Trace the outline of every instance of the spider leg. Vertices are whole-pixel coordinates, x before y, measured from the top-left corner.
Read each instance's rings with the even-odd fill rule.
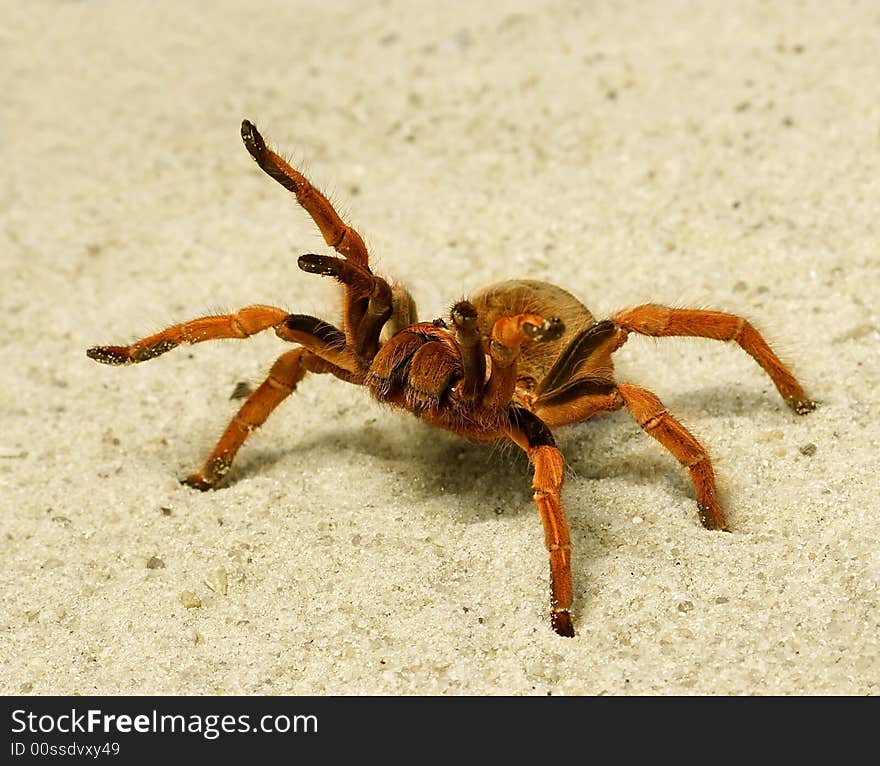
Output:
[[[267,147],[266,143],[254,124],[245,119],[241,126],[241,136],[248,151],[262,170],[288,190],[294,193],[299,204],[308,212],[323,235],[325,242],[347,259],[364,268],[368,268],[368,254],[365,244],[357,231],[345,224],[326,197],[301,174],[276,153]]]
[[[475,307],[467,301],[462,301],[455,304],[451,312],[452,321],[455,329],[457,342],[460,352],[463,371],[463,377],[459,387],[459,395],[461,399],[473,401],[479,398],[485,384],[486,376],[486,360],[482,347],[480,331],[477,321],[478,317]]]
[[[286,311],[272,306],[256,305],[242,309],[234,314],[204,317],[173,326],[127,346],[98,346],[87,350],[87,356],[99,362],[112,365],[124,365],[146,361],[169,351],[183,343],[191,344],[210,340],[235,338],[242,339],[280,324],[288,315]]]
[[[547,394],[542,394],[534,401],[534,411],[549,427],[583,421],[598,413],[618,410],[625,405],[617,390],[617,385],[612,381],[600,378],[582,378],[571,382]]]
[[[563,479],[563,458],[548,427],[534,414],[523,408],[512,407],[509,411],[510,424],[507,436],[526,452],[534,468],[533,478],[534,500],[542,520],[546,546],[549,553],[551,577],[551,625],[557,634],[567,637],[574,637],[574,630],[570,614],[572,598],[571,553],[570,535],[560,496]]]
[[[306,254],[299,257],[297,266],[304,271],[333,277],[346,286],[346,295],[344,321],[347,341],[366,367],[376,354],[382,327],[391,316],[393,308],[393,296],[392,289],[385,280],[348,261],[338,258],[313,254]]]
[[[672,308],[650,304],[619,313],[612,320],[622,328],[650,336],[693,336],[735,342],[757,361],[769,376],[788,405],[798,414],[805,414],[815,409],[815,403],[808,397],[800,384],[784,363],[780,360],[757,330],[744,318],[723,312]]]
[[[247,149],[260,168],[284,187],[295,194],[297,201],[309,214],[319,229],[326,243],[344,257],[345,261],[308,254],[300,258],[299,265],[302,270],[334,276],[345,285],[343,305],[343,328],[349,344],[367,364],[378,348],[381,328],[391,315],[392,298],[391,289],[383,280],[373,277],[369,267],[369,255],[361,236],[343,221],[327,198],[300,173],[275,152],[268,148],[262,136],[251,122],[244,120],[241,127],[241,135]]]
[[[284,340],[302,345],[327,362],[350,373],[355,377],[359,369],[359,365],[355,355],[346,344],[346,337],[338,328],[320,319],[306,315],[291,314],[285,316],[284,320],[275,327],[276,335]]]
[[[499,317],[494,323],[489,344],[489,354],[491,361],[491,374],[485,385],[482,402],[484,409],[491,410],[504,408],[512,397],[516,386],[517,372],[516,360],[519,355],[523,343],[534,341],[538,342],[558,339],[564,333],[565,327],[559,318],[546,319],[536,314],[519,314]]]
[[[307,372],[324,373],[330,372],[344,378],[345,373],[304,348],[296,348],[283,354],[276,360],[262,384],[249,396],[231,421],[201,469],[183,480],[185,484],[203,491],[213,488],[221,481],[231,468],[235,456],[249,435],[264,423],[274,409],[294,391]]]
[[[618,384],[617,392],[625,405],[638,424],[677,458],[680,463],[688,470],[695,489],[700,519],[704,527],[713,530],[727,530],[727,521],[719,502],[713,469],[709,458],[703,447],[689,431],[669,413],[659,399],[648,390],[627,384]]]

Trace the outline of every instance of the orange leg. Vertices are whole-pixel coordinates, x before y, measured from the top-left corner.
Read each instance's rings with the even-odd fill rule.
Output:
[[[289,314],[277,307],[257,305],[242,309],[234,314],[206,317],[173,326],[128,346],[101,346],[88,349],[86,355],[99,362],[112,365],[123,365],[147,361],[175,348],[182,343],[196,343],[209,340],[235,338],[242,339],[280,324]]]
[[[349,346],[370,360],[377,350],[379,329],[391,312],[390,288],[383,280],[373,277],[368,265],[368,251],[359,233],[343,221],[327,198],[300,173],[275,152],[268,148],[262,136],[251,122],[244,120],[241,127],[241,135],[247,149],[260,168],[296,197],[297,202],[305,209],[319,229],[326,243],[344,257],[347,268],[333,267],[331,271],[324,270],[332,260],[321,256],[307,255],[299,258],[299,265],[303,270],[334,276],[345,285],[343,307],[343,328]],[[366,319],[366,327],[359,329]]]
[[[563,323],[557,318],[545,319],[537,314],[520,314],[500,317],[494,323],[489,346],[489,354],[492,364],[490,379],[486,382],[483,398],[483,408],[487,410],[500,410],[510,402],[515,389],[517,378],[516,360],[524,343],[557,340],[565,331]]]
[[[562,455],[556,447],[551,433],[544,423],[529,411],[519,408],[510,409],[511,428],[508,432],[509,437],[526,452],[534,468],[533,480],[534,500],[540,515],[545,535],[545,543],[549,554],[551,577],[551,625],[557,634],[567,637],[574,637],[574,630],[570,614],[572,599],[571,550],[570,534],[560,497],[563,482],[564,464]]]
[[[658,441],[688,469],[695,488],[700,519],[706,529],[727,530],[725,515],[719,504],[712,465],[704,449],[685,427],[669,414],[658,398],[649,391],[629,384],[619,384],[617,391],[633,417],[646,432]]]
[[[297,348],[280,356],[273,365],[266,379],[248,398],[231,421],[201,470],[187,477],[183,482],[190,486],[204,491],[215,487],[230,470],[235,456],[249,435],[263,424],[275,408],[294,391],[307,372],[323,373],[327,372],[338,373],[345,378],[345,372],[324,361],[304,348]]]
[[[321,232],[327,244],[353,263],[364,268],[368,267],[368,255],[366,247],[358,232],[344,223],[325,196],[279,155],[267,147],[262,136],[251,122],[244,120],[241,127],[241,135],[247,149],[260,168],[284,187],[295,194],[298,203],[308,212]]]
[[[470,401],[477,400],[482,393],[486,377],[486,361],[482,346],[477,314],[473,305],[466,301],[460,301],[453,306],[451,316],[460,352],[463,376],[460,386],[460,396],[463,400]]]
[[[620,409],[624,404],[613,382],[603,379],[586,378],[574,381],[572,385],[564,387],[551,395],[540,395],[534,403],[535,414],[550,427],[583,421],[601,412],[612,412]]]
[[[663,336],[693,336],[735,342],[756,360],[769,376],[788,405],[798,414],[805,414],[815,409],[815,403],[808,398],[802,387],[788,368],[776,355],[763,338],[745,318],[721,312],[672,308],[650,304],[619,313],[613,320],[621,327],[641,334],[658,337]]]
[[[306,272],[335,277],[346,289],[346,303],[344,319],[344,326],[348,328],[347,343],[364,362],[365,367],[374,358],[378,349],[381,330],[393,312],[393,296],[392,289],[385,280],[343,259],[313,254],[305,254],[298,258],[298,267]]]

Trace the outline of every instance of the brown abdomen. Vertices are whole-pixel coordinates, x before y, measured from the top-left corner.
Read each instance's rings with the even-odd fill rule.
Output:
[[[526,344],[518,361],[519,377],[533,377],[537,382],[543,379],[559,355],[569,344],[576,335],[593,323],[593,317],[587,308],[571,294],[556,285],[535,280],[510,280],[487,286],[468,299],[476,308],[483,337],[490,337],[494,323],[499,317],[532,312],[546,318],[559,317],[565,325],[565,331],[559,340]]]

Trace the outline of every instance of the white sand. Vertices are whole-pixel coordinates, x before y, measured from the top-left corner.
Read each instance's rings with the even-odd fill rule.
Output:
[[[295,2],[184,4],[165,2],[7,2],[2,10],[0,89],[0,297],[4,328],[0,380],[0,692],[41,694],[877,694],[880,683],[878,422],[880,418],[880,65],[877,3],[630,3],[494,2],[475,4]],[[702,530],[687,475],[622,412],[557,432],[569,466],[564,498],[573,532],[577,638],[561,639],[547,625],[547,560],[524,457],[460,440],[370,402],[366,393],[329,378],[310,378],[244,448],[230,487],[202,495],[176,481],[200,464],[238,405],[228,397],[239,380],[258,381],[284,345],[273,336],[180,349],[147,364],[117,370],[94,364],[83,353],[92,344],[126,342],[179,320],[262,301],[337,321],[334,289],[295,267],[298,253],[328,251],[306,215],[252,163],[238,138],[240,119],[250,117],[327,191],[371,245],[377,270],[409,284],[426,319],[488,281],[516,276],[552,280],[575,292],[600,316],[646,301],[722,308],[750,316],[792,365],[822,407],[807,418],[791,414],[759,368],[739,349],[708,341],[633,339],[618,355],[619,378],[651,387],[713,454],[734,532],[727,535]],[[196,609],[180,603],[185,590],[201,599]]]

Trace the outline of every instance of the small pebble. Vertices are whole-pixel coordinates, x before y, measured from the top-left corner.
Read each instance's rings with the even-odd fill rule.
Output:
[[[212,591],[226,596],[228,587],[228,577],[225,569],[221,567],[212,571],[204,581],[206,586]]]
[[[234,400],[246,398],[253,392],[253,388],[247,381],[240,381],[235,386],[234,390],[230,396],[230,400]]]
[[[200,607],[202,602],[196,594],[190,591],[182,591],[178,597],[183,606],[189,609]]]
[[[165,562],[161,559],[153,555],[147,562],[146,567],[149,569],[161,569],[166,567]]]

